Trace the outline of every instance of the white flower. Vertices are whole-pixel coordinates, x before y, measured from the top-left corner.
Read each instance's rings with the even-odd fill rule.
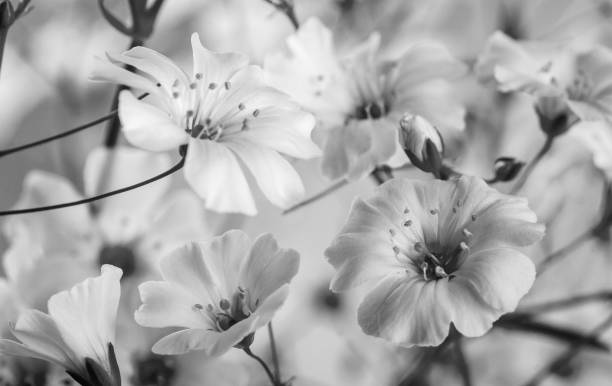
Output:
[[[21,314],[11,331],[20,342],[6,339],[0,339],[0,353],[11,355],[38,358],[64,367],[74,379],[83,384],[120,385],[119,375],[113,349],[115,334],[115,321],[120,295],[120,279],[122,274],[121,269],[108,265],[102,267],[100,276],[87,279],[70,289],[53,295],[48,301],[48,314],[35,310],[29,310]]]
[[[108,57],[112,63],[100,62],[101,67],[94,74],[93,79],[111,81],[148,92],[156,105],[140,101],[129,92],[121,92],[119,104],[119,115],[127,139],[136,146],[152,151],[164,151],[188,144],[184,174],[189,184],[206,202],[206,208],[220,212],[240,212],[253,215],[256,211],[254,201],[239,160],[250,170],[263,193],[273,204],[285,208],[301,198],[304,192],[300,177],[288,161],[278,153],[301,159],[316,157],[320,152],[310,138],[315,118],[301,110],[283,93],[266,85],[260,67],[249,65],[247,57],[236,53],[217,53],[208,51],[201,44],[195,33],[191,39],[193,51],[193,75],[189,76],[169,59],[155,51],[142,47],[136,47],[120,55]],[[128,64],[139,70],[139,74],[130,73],[121,67]]]
[[[367,285],[368,292],[359,308],[358,321],[365,333],[381,337],[401,346],[419,345],[424,346],[439,345],[447,337],[451,323],[464,335],[470,337],[484,335],[500,315],[514,310],[522,296],[529,290],[535,278],[534,264],[516,248],[537,242],[543,235],[543,227],[536,223],[536,216],[527,206],[526,200],[501,194],[490,188],[480,179],[465,176],[447,181],[421,181],[405,179],[394,179],[384,184],[369,198],[355,201],[346,224],[325,254],[336,271],[330,287],[335,291],[344,291],[360,285]]]
[[[70,278],[76,276],[68,274],[79,266],[89,269],[89,276],[102,264],[107,263],[122,267],[125,277],[150,275],[154,270],[155,263],[160,257],[188,240],[208,237],[212,232],[203,220],[204,210],[196,195],[187,190],[168,193],[172,179],[167,178],[137,189],[96,202],[91,206],[84,205],[11,217],[5,224],[5,233],[11,244],[3,262],[8,275],[16,282],[19,276],[28,275],[30,279],[45,272],[35,268],[42,265],[48,269],[51,264],[61,264],[67,267],[61,274],[51,276]],[[166,154],[155,154],[138,149],[119,147],[110,152],[102,148],[95,149],[87,159],[84,170],[85,195],[90,196],[128,186],[154,176],[170,168],[171,162]],[[27,208],[80,200],[85,197],[65,178],[46,172],[34,171],[26,175],[23,191],[15,208]],[[108,162],[112,162],[112,167],[107,169]]]
[[[324,148],[323,171],[330,179],[346,176],[350,179],[358,179],[371,172],[375,166],[387,163],[396,166],[408,161],[399,145],[397,132],[401,118],[406,114],[419,114],[442,130],[464,128],[464,109],[448,93],[448,81],[464,73],[464,66],[453,58],[444,46],[434,43],[419,43],[408,48],[399,59],[390,61],[381,60],[379,52],[379,37],[376,33],[349,55],[341,56],[335,51],[332,42],[331,32],[316,19],[311,19],[302,25],[299,31],[287,39],[288,54],[271,56],[265,60],[265,68],[272,84],[290,94],[304,107],[318,116],[322,123],[317,131]]]
[[[479,58],[477,70],[482,79],[494,79],[502,92],[521,91],[540,99],[537,103],[539,110],[549,110],[549,115],[560,114],[567,109],[579,119],[583,121],[608,120],[612,119],[612,87],[608,87],[612,81],[612,50],[602,46],[595,46],[587,49],[544,42],[516,41],[497,31],[489,40],[486,48]]]
[[[437,129],[421,116],[415,115],[409,115],[402,118],[400,122],[399,140],[402,147],[414,165],[426,171],[433,171],[440,167],[441,161],[441,155],[444,149],[442,139]]]
[[[280,249],[272,236],[268,234],[262,235],[252,243],[243,231],[230,231],[206,244],[189,244],[161,260],[160,267],[164,281],[146,282],[139,287],[143,305],[135,312],[135,319],[139,324],[149,327],[180,327],[184,329],[164,337],[153,346],[153,352],[160,354],[180,354],[195,350],[203,350],[207,355],[216,356],[223,354],[233,346],[248,347],[252,341],[254,331],[268,323],[288,295],[288,284],[298,270],[299,256],[296,251],[289,249]]]

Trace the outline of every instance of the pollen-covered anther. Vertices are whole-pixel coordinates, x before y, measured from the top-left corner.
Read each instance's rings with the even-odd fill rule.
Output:
[[[427,272],[429,268],[429,264],[427,262],[423,262],[420,264],[420,268],[422,272],[424,280],[428,280],[427,273]]]
[[[413,221],[412,223],[412,220],[408,220],[404,222],[403,225],[404,227],[408,227],[412,225]]]
[[[231,305],[228,299],[221,299],[219,303],[219,305],[221,309],[226,311],[229,310],[229,309]]]
[[[463,234],[465,238],[469,240],[470,239],[473,237],[473,233],[468,230],[467,228],[463,228],[462,230],[462,234]]]
[[[444,268],[440,266],[436,266],[434,270],[434,272],[437,278],[447,278],[449,275],[445,272]]]

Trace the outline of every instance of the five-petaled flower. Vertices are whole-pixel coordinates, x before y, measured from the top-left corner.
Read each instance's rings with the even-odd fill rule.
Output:
[[[102,264],[111,264],[122,268],[125,279],[149,277],[154,273],[157,260],[178,246],[195,238],[203,238],[213,234],[204,219],[205,212],[200,199],[188,189],[182,189],[169,193],[172,180],[167,178],[137,189],[96,202],[92,206],[82,205],[51,211],[46,211],[11,217],[4,225],[4,231],[11,244],[2,261],[11,277],[18,277],[21,272],[27,272],[39,265],[52,266],[45,261],[61,262],[72,270],[85,272],[83,278],[92,275]],[[118,189],[142,181],[170,168],[171,160],[166,154],[154,153],[132,148],[119,147],[111,151],[103,148],[94,149],[86,160],[83,177],[85,194],[91,196],[114,189]],[[66,178],[42,171],[32,171],[26,176],[22,193],[15,208],[27,208],[81,200],[85,197]],[[65,268],[59,276],[66,279],[80,274],[69,275]]]
[[[101,276],[86,279],[69,290],[60,292],[52,296],[48,302],[48,314],[35,310],[27,310],[20,315],[15,325],[11,327],[12,333],[20,342],[7,339],[0,339],[0,353],[9,355],[38,358],[61,366],[78,382],[83,385],[119,386],[121,381],[113,346],[115,337],[115,321],[120,295],[120,279],[122,275],[121,269],[110,265],[106,265],[101,268]]]
[[[462,176],[448,181],[421,181],[405,179],[394,179],[380,186],[370,198],[355,200],[346,224],[326,252],[327,258],[337,271],[331,283],[332,291],[344,291],[360,285],[369,285],[369,291],[358,310],[358,321],[365,333],[381,337],[401,346],[419,345],[423,346],[438,345],[447,337],[451,322],[462,335],[471,337],[483,335],[500,315],[514,310],[519,300],[527,293],[535,279],[535,268],[531,260],[516,249],[537,242],[543,235],[543,226],[536,223],[536,216],[528,207],[525,199],[503,195],[488,186],[479,178]]]
[[[533,96],[543,130],[549,134],[556,135],[578,122],[601,121],[612,121],[612,88],[609,84],[612,80],[612,51],[604,46],[582,47],[574,47],[547,42],[525,41],[515,41],[501,32],[496,32],[489,40],[485,49],[478,59],[476,70],[482,81],[493,80],[502,92],[522,91]]]
[[[449,93],[449,80],[456,78],[464,73],[465,66],[453,58],[446,48],[440,44],[425,42],[412,45],[397,59],[385,61],[380,58],[380,37],[376,33],[346,56],[339,55],[334,48],[331,32],[318,19],[310,19],[292,36],[287,39],[288,54],[281,53],[266,58],[264,67],[272,84],[293,96],[299,103],[318,117],[320,122],[315,134],[323,149],[323,173],[330,178],[347,177],[351,179],[358,179],[369,173],[377,166],[384,164],[398,166],[408,162],[398,140],[399,122],[405,114],[421,115],[440,130],[464,129],[464,109]]]
[[[193,75],[189,76],[168,58],[153,50],[139,46],[117,56],[108,55],[110,61],[100,61],[92,79],[116,82],[148,93],[154,105],[141,101],[128,91],[122,92],[119,99],[119,115],[127,141],[138,147],[152,151],[165,151],[188,144],[184,172],[187,182],[206,202],[206,208],[221,212],[239,212],[252,215],[256,213],[255,203],[239,160],[248,168],[266,197],[275,205],[285,208],[298,201],[305,192],[300,177],[292,166],[280,153],[299,159],[311,158],[319,155],[320,150],[311,140],[310,135],[315,123],[312,115],[303,111],[283,93],[265,84],[261,68],[248,64],[248,57],[235,53],[215,53],[204,48],[196,33],[191,39],[193,51]],[[124,64],[132,66],[141,73],[135,74],[123,69]]]
[[[160,354],[180,354],[199,349],[211,356],[221,355],[233,346],[244,348],[249,346],[257,329],[267,324],[288,296],[289,283],[298,270],[299,256],[296,251],[289,249],[280,249],[271,234],[260,235],[253,243],[243,231],[230,231],[206,244],[195,243],[184,246],[161,260],[160,267],[164,281],[152,281],[143,283],[139,289],[143,303],[135,314],[136,321],[145,327],[180,327],[184,328],[161,339],[153,347],[153,352]]]

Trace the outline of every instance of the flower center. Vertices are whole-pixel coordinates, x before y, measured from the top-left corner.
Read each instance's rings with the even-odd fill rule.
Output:
[[[134,373],[131,379],[131,383],[135,386],[148,386],[152,385],[159,386],[168,386],[172,384],[176,373],[176,360],[172,357],[152,354],[143,358],[139,358],[134,361]]]
[[[233,106],[228,106],[227,100],[232,89],[232,82],[228,81],[218,83],[214,82],[205,83],[203,75],[198,73],[194,80],[184,92],[187,103],[194,108],[186,110],[185,117],[185,131],[193,138],[216,141],[223,136],[237,133],[249,129],[249,122],[260,115],[260,109],[249,109],[245,103],[241,102]],[[174,99],[180,99],[183,93],[177,89],[172,93]]]
[[[357,107],[354,113],[354,118],[358,120],[373,119],[378,119],[387,114],[388,108],[384,102],[375,101],[373,102],[367,102]]]
[[[98,262],[100,266],[107,264],[113,265],[122,269],[123,271],[123,278],[130,276],[136,271],[136,257],[132,248],[125,245],[104,245],[100,251],[98,259]]]
[[[208,318],[213,324],[217,331],[226,331],[239,322],[249,317],[252,312],[249,306],[248,291],[239,287],[230,300],[228,299],[222,298],[217,305],[209,304],[205,307],[200,304],[193,305],[193,310],[202,314]]]
[[[469,255],[470,249],[468,245],[473,235],[466,227],[461,230],[461,238],[450,237],[456,241],[451,245],[442,245],[436,240],[423,240],[423,231],[415,229],[415,220],[410,218],[410,211],[407,207],[403,212],[404,216],[401,226],[395,229],[389,229],[392,247],[393,251],[398,262],[407,267],[406,272],[412,271],[422,276],[425,281],[444,279],[452,280],[454,277],[453,273],[458,270]],[[457,215],[464,204],[460,199],[452,208],[452,216]],[[441,211],[437,208],[427,211],[428,215],[439,216]],[[477,213],[470,216],[472,223],[478,219]],[[416,237],[424,241],[413,242]]]

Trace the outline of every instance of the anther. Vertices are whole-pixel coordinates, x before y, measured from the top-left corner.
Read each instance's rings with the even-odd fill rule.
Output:
[[[201,80],[203,76],[202,73],[197,73],[196,72],[195,77],[197,80]]]
[[[208,87],[210,90],[214,90],[217,86],[217,84],[213,82],[211,82]]]
[[[238,106],[239,111],[240,110],[243,110],[247,107],[242,103],[241,102]]]
[[[476,221],[477,217],[475,214],[472,214],[471,216],[471,220],[474,221]]]
[[[468,239],[470,239],[473,235],[474,234],[467,229],[468,228],[464,228],[462,231],[463,235]]]
[[[256,117],[258,116],[260,112],[259,109],[255,109],[252,114],[255,118]]]
[[[179,93],[177,92],[173,92],[172,95],[174,99],[175,97],[175,99],[179,97]]]
[[[417,242],[414,244],[414,248],[417,252],[422,253],[427,252],[426,248],[424,246],[421,242]]]
[[[192,307],[193,310],[196,311],[200,311],[204,310],[204,307],[200,304],[194,304]]]
[[[221,299],[219,303],[219,305],[221,309],[226,311],[230,308],[231,304],[230,304],[229,300],[225,299]]]
[[[408,220],[404,222],[403,225],[403,226],[408,227],[412,225],[412,220]]]
[[[445,271],[441,266],[436,266],[434,270],[436,277],[440,278],[444,278],[448,277],[448,275]]]
[[[389,229],[389,232],[391,236],[395,236],[395,231],[393,229]]]
[[[186,115],[188,118],[193,116],[194,114],[193,110],[187,110]]]
[[[157,88],[158,87],[161,87],[162,86],[161,83],[157,82],[159,83],[156,83]]]
[[[224,86],[226,90],[230,90],[231,86],[231,83],[228,81],[227,80],[224,84]]]
[[[208,304],[206,308],[207,311],[212,312],[213,312],[214,308],[213,308],[212,304]]]
[[[431,212],[430,213],[433,215],[437,215],[439,213],[438,209],[433,209],[429,211]]]
[[[403,212],[404,214],[408,214],[410,212],[408,208],[405,208]]]
[[[399,255],[400,251],[399,247],[397,246],[393,246],[393,248],[392,248],[395,254],[395,255]]]
[[[191,83],[190,85],[190,89],[195,89],[197,86],[197,84],[195,83]]]
[[[178,87],[179,83],[179,80],[177,79],[176,78],[172,85],[173,88]]]

